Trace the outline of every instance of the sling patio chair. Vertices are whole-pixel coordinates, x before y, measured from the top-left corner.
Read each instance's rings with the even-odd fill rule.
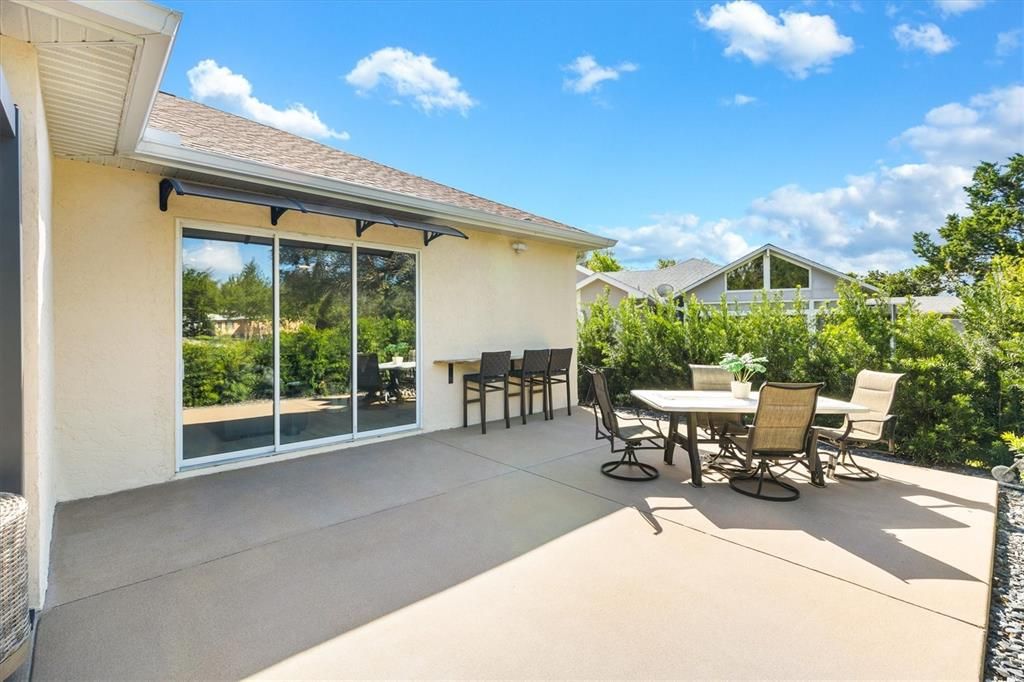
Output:
[[[741,433],[745,428],[742,413],[696,413],[696,425],[708,434],[709,442],[721,444],[721,439],[728,433]],[[716,365],[706,365],[690,364],[693,390],[708,391],[731,391],[732,373]],[[720,447],[719,451],[706,462],[706,467],[720,469],[725,473],[736,468],[725,465],[721,460],[732,455],[727,449]]]
[[[850,402],[869,408],[869,412],[847,416],[840,428],[817,427],[821,439],[838,450],[830,454],[827,470],[829,477],[850,480],[872,481],[878,479],[878,473],[857,463],[850,451],[851,447],[865,447],[885,443],[889,453],[894,452],[894,436],[896,417],[889,413],[895,394],[896,386],[903,374],[863,370],[858,373]]]
[[[656,420],[652,425],[646,421],[635,410],[630,416],[624,408],[614,408],[604,373],[598,369],[587,369],[592,378],[595,400],[595,421],[600,420],[597,427],[597,438],[608,440],[613,454],[622,453],[621,459],[606,462],[601,465],[601,472],[605,475],[616,479],[628,481],[640,481],[656,479],[660,475],[656,467],[638,460],[636,450],[664,450],[666,437]],[[615,473],[622,467],[626,467],[625,471],[636,471],[632,474]],[[623,448],[616,449],[615,443],[616,438],[623,442]],[[619,418],[636,424],[621,424]]]
[[[463,396],[464,428],[468,426],[468,406],[472,403],[479,403],[480,407],[481,427],[481,432],[486,435],[486,402],[487,394],[493,392],[502,392],[502,397],[504,408],[505,427],[510,429],[509,394],[509,374],[511,366],[511,351],[482,352],[479,372],[463,374]],[[469,397],[470,390],[476,392],[478,397],[473,399]]]
[[[817,454],[817,436],[813,425],[818,395],[823,383],[799,384],[769,383],[761,387],[754,422],[741,434],[728,433],[723,438],[723,448],[730,450],[733,455],[746,461],[747,470],[729,476],[729,484],[732,489],[744,495],[770,501],[794,501],[801,495],[796,487],[778,477],[774,470],[774,466],[789,465],[779,475],[784,475],[800,464],[809,468],[813,485],[824,486],[821,467]],[[781,493],[772,495],[765,492],[765,484],[781,489]],[[756,489],[747,486],[756,481]],[[754,460],[758,460],[756,467],[752,466]]]
[[[523,356],[520,368],[510,370],[510,378],[518,388],[518,393],[509,393],[513,397],[519,395],[521,420],[524,426],[527,422],[527,408],[532,416],[533,410],[534,394],[539,390],[542,395],[542,404],[545,422],[549,419],[549,406],[546,380],[550,354],[550,349],[542,350],[525,350]]]

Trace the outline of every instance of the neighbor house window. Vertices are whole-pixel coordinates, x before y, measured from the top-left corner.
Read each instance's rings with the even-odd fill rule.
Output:
[[[779,257],[772,253],[770,257],[770,281],[772,289],[780,289],[809,288],[810,271],[806,268]]]
[[[764,262],[762,256],[757,257],[739,266],[732,270],[726,275],[727,285],[727,289],[735,291],[746,290],[758,290],[764,288]]]
[[[417,425],[417,254],[355,245],[314,243],[280,237],[186,229],[182,230],[180,287],[181,315],[181,465],[188,466],[353,438],[361,434],[411,427]]]

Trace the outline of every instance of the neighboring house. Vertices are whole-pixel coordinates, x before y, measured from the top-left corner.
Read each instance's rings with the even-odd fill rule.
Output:
[[[656,301],[659,297],[658,287],[668,284],[672,292],[683,292],[690,285],[704,276],[718,270],[720,266],[703,259],[691,258],[666,268],[651,270],[624,270],[613,272],[593,272],[581,266],[577,266],[577,289],[578,311],[583,314],[599,296],[606,295],[611,305],[618,305],[624,298],[646,298]]]
[[[829,267],[770,244],[767,244],[724,266],[719,266],[705,260],[689,259],[673,267],[653,270],[598,273],[577,283],[578,310],[583,314],[596,297],[607,289],[610,302],[616,305],[626,297],[659,300],[663,293],[683,302],[691,297],[708,304],[718,304],[724,297],[738,314],[743,314],[766,290],[790,304],[796,300],[797,292],[805,304],[808,316],[837,300],[836,285],[841,281],[857,282],[865,291],[876,293],[877,289]]]
[[[64,3],[4,0],[0,4],[0,277],[0,488],[20,492],[30,501],[31,605],[43,606],[54,505],[60,502],[119,491],[232,466],[274,461],[373,438],[462,426],[461,373],[474,365],[458,364],[451,382],[447,360],[478,356],[480,351],[575,346],[573,268],[578,251],[611,247],[613,241],[157,90],[182,15],[142,1]],[[274,312],[274,341],[236,338],[235,321],[210,320],[190,286],[250,288],[235,292]],[[211,321],[227,335],[202,339]]]
[[[959,316],[962,302],[958,297],[950,295],[938,295],[934,296],[900,297],[892,297],[889,301],[892,308],[892,313],[895,318],[899,307],[904,305],[911,300],[913,305],[918,312],[936,314],[949,321],[957,331],[963,331],[963,324]]]

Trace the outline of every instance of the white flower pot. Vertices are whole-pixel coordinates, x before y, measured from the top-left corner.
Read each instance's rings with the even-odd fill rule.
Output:
[[[731,392],[733,397],[739,399],[749,399],[751,388],[751,382],[745,382],[731,381]]]
[[[399,356],[395,355],[392,359],[395,364],[402,364],[404,360],[404,356]]]

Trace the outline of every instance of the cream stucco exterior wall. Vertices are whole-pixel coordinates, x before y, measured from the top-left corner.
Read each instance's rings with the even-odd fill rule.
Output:
[[[168,213],[159,211],[157,197],[158,176],[75,161],[57,160],[54,166],[54,237],[57,382],[61,388],[57,400],[58,500],[81,498],[164,481],[175,477],[177,357],[175,298],[178,220],[272,229],[267,208],[172,195]],[[510,243],[524,240],[459,226],[470,236],[469,241],[443,237],[424,249],[419,232],[376,226],[357,241],[351,221],[289,212],[278,223],[279,234],[321,236],[420,250],[422,428],[426,431],[461,426],[461,373],[472,366],[460,365],[453,385],[447,383],[447,366],[433,363],[437,359],[476,356],[487,350],[575,346],[575,247],[527,240],[527,251],[517,256]],[[499,396],[491,395],[490,415],[500,414]],[[564,394],[555,395],[556,405],[564,405]]]
[[[45,595],[55,494],[54,486],[55,450],[54,425],[54,352],[53,277],[51,199],[51,153],[39,78],[36,48],[26,43],[0,35],[0,58],[14,101],[19,109],[21,164],[21,189],[23,374],[22,379],[24,414],[24,494],[29,504],[28,543],[30,566],[30,604],[35,608],[41,607]]]

